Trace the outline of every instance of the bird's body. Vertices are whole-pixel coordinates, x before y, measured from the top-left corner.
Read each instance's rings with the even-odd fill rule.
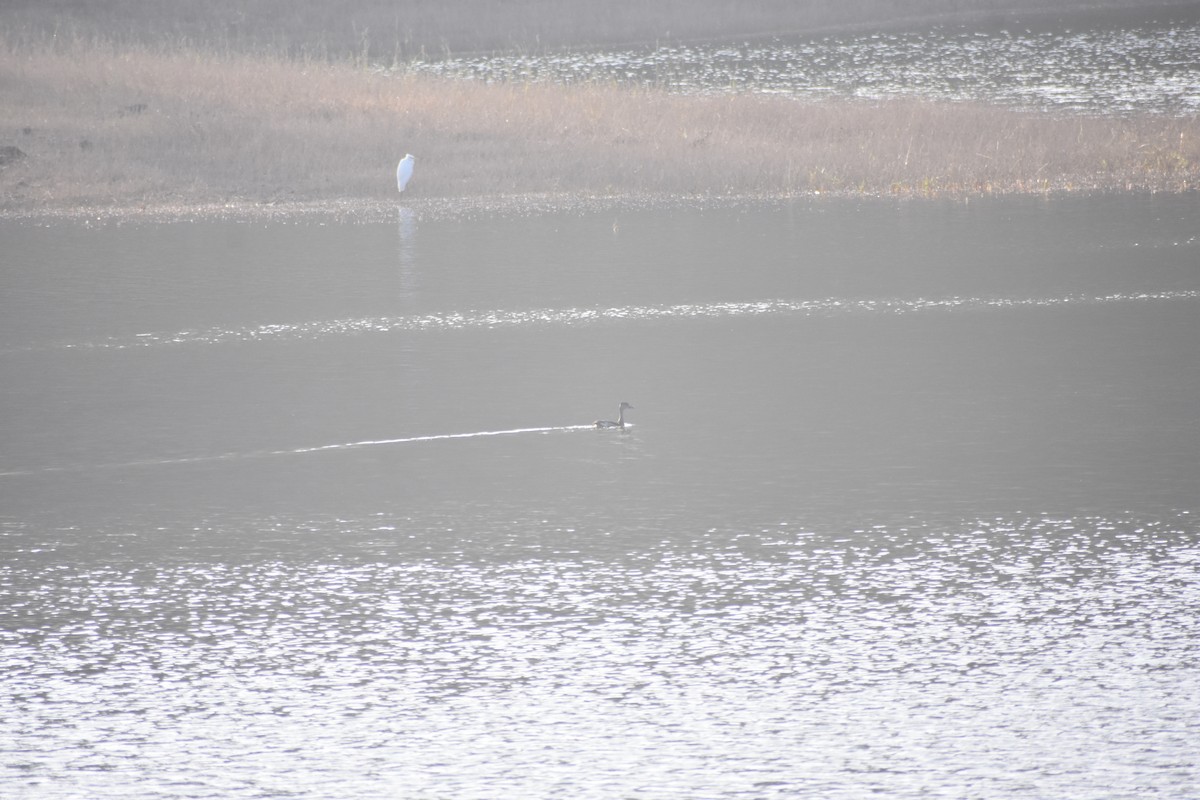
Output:
[[[624,401],[620,403],[618,421],[604,420],[599,420],[595,421],[594,426],[598,429],[618,428],[623,429],[627,426],[624,420],[624,410],[635,408],[630,404]]]
[[[397,179],[398,190],[402,193],[405,189],[413,174],[416,157],[410,154],[406,154],[404,158],[399,162],[396,175]]]

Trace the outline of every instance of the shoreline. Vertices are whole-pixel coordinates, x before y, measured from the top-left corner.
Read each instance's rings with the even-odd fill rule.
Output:
[[[1041,191],[939,195],[814,192],[765,194],[679,195],[664,194],[586,195],[567,193],[533,193],[489,196],[397,199],[388,200],[355,198],[279,202],[244,200],[213,202],[148,204],[141,203],[14,209],[0,207],[0,222],[47,227],[58,224],[92,225],[171,224],[194,222],[352,224],[394,223],[399,216],[431,221],[448,221],[481,218],[606,214],[622,215],[646,210],[754,208],[791,203],[911,203],[945,202],[963,204],[1023,198],[1051,201],[1119,196],[1132,197],[1200,195],[1200,188],[1177,192],[1128,189],[1073,191]]]
[[[293,222],[371,224],[395,221],[401,215],[426,220],[446,221],[472,218],[561,214],[630,213],[645,209],[702,208],[760,205],[808,199],[828,199],[816,194],[696,196],[652,194],[590,196],[571,193],[527,193],[489,196],[393,199],[342,198],[329,200],[262,202],[245,199],[237,201],[157,204],[118,204],[25,209],[0,209],[0,221],[45,225],[60,223],[87,224],[177,223],[182,222],[223,221],[252,223]],[[839,199],[856,199],[848,195]]]

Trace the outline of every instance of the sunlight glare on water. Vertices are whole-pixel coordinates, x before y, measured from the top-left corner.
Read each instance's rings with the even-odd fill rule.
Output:
[[[1103,114],[1146,112],[1185,115],[1200,112],[1200,18],[1193,7],[1148,9],[1139,23],[1114,26],[1102,17],[1079,16],[1051,24],[1034,25],[1021,21],[937,27],[917,32],[762,38],[749,41],[705,43],[662,43],[619,51],[543,53],[449,58],[415,62],[406,67],[410,71],[489,81],[615,81],[653,85],[684,93],[752,91],[811,99],[850,97],[875,100],[900,96],[956,101],[977,101],[1072,113]]]
[[[240,524],[196,532],[156,558],[109,558],[89,564],[28,553],[4,570],[12,627],[5,637],[7,772],[26,776],[28,796],[62,796],[75,784],[93,797],[160,796],[167,775],[194,796],[252,796],[303,786],[304,796],[427,795],[614,796],[862,796],[1125,796],[1152,782],[1186,794],[1198,784],[1193,752],[1200,695],[1196,519],[1186,515],[1160,524],[1090,518],[992,519],[941,529],[917,523],[830,535],[789,524],[702,533],[691,542],[601,548],[577,532],[543,529],[538,522],[449,519],[424,527],[389,516],[309,523],[278,518],[264,531]],[[221,539],[258,538],[262,556],[230,562]],[[267,545],[271,537],[310,539],[306,544]],[[479,539],[450,530],[484,523]],[[116,540],[123,531],[92,532]]]

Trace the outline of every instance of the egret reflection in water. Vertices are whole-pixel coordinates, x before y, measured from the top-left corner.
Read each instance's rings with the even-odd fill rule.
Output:
[[[398,256],[401,269],[407,271],[413,269],[416,263],[416,250],[415,245],[417,222],[417,215],[411,208],[399,207],[398,212]]]

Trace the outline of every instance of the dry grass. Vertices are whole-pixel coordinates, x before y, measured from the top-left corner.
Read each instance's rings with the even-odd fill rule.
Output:
[[[209,51],[59,41],[52,46],[0,42],[0,146],[16,146],[26,155],[0,167],[0,208],[11,210],[107,205],[383,198],[394,194],[394,164],[406,150],[420,157],[411,193],[429,198],[538,192],[597,194],[777,194],[811,192],[924,195],[1077,190],[1184,191],[1200,187],[1200,119],[1108,119],[1062,118],[988,107],[901,100],[875,104],[845,101],[806,105],[784,97],[749,95],[691,97],[613,85],[496,85],[370,72],[354,64]]]

